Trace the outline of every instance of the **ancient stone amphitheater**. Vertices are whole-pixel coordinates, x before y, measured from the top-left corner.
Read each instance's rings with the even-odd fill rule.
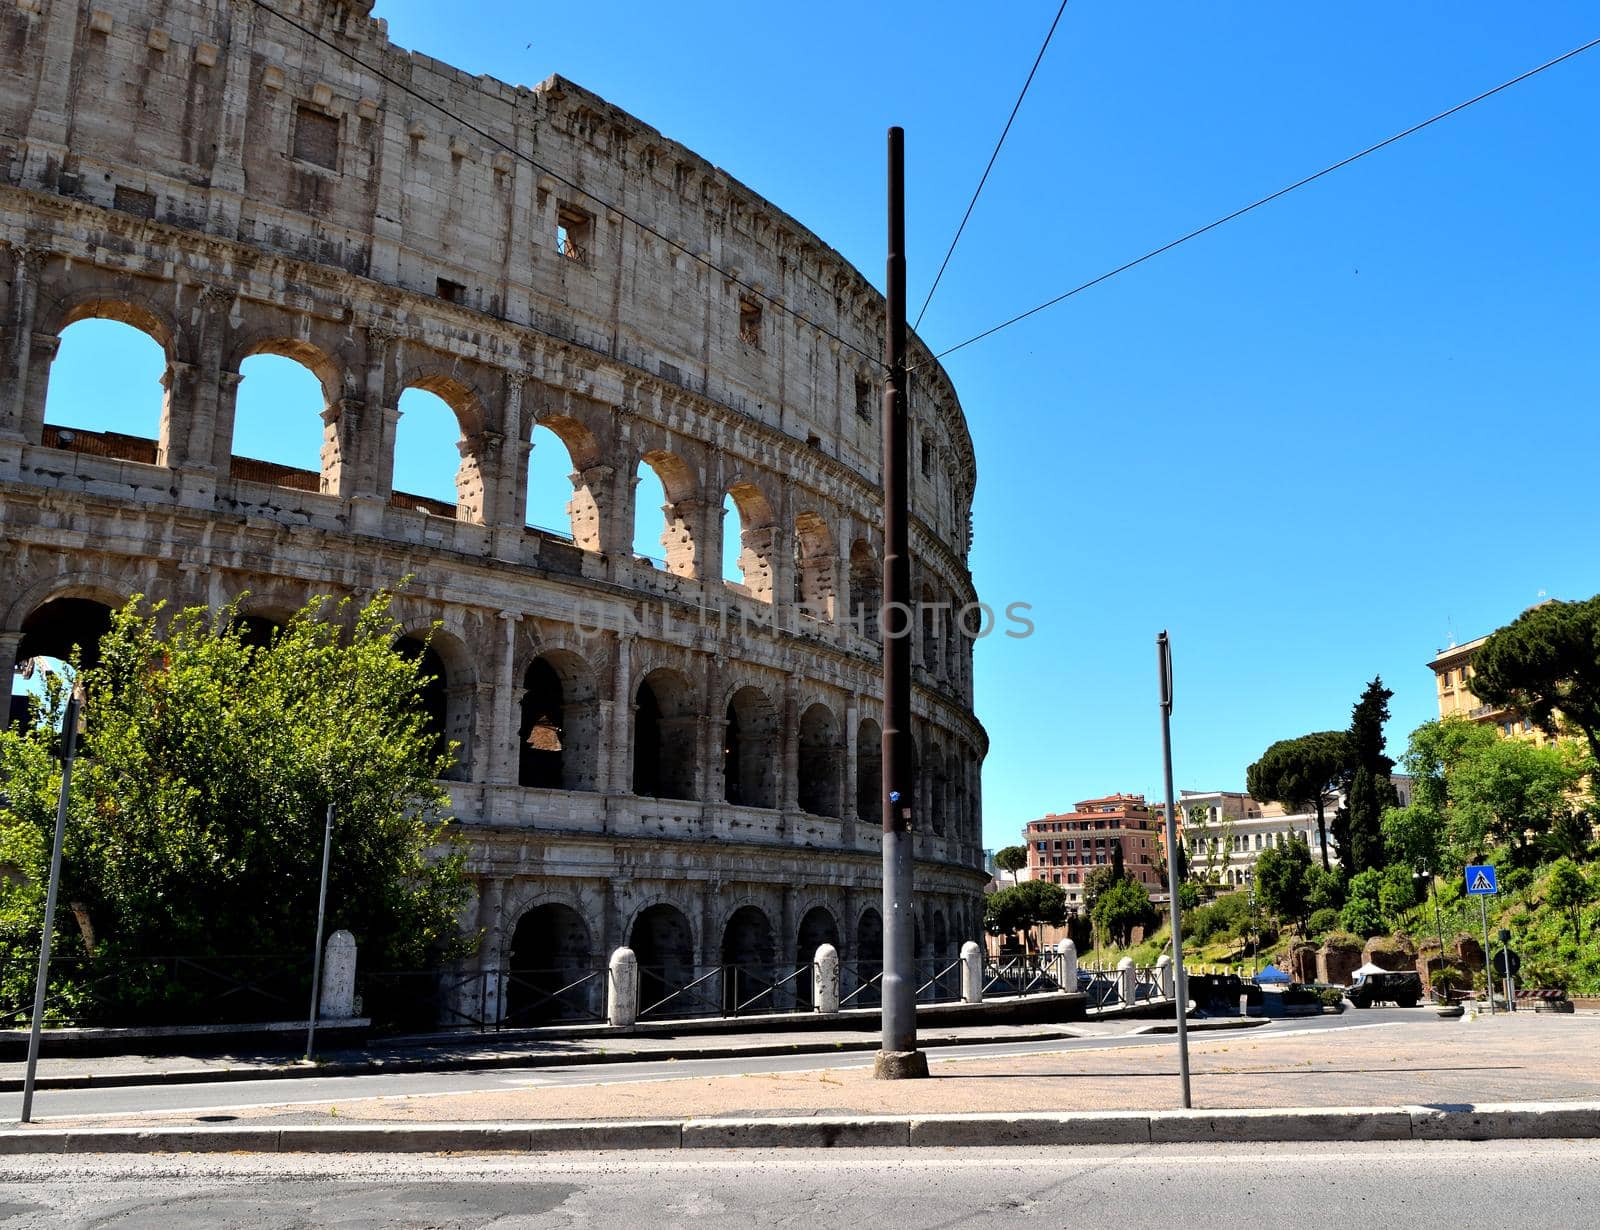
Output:
[[[800,224],[688,149],[558,76],[532,89],[469,75],[395,45],[361,0],[4,0],[1,73],[0,679],[20,661],[92,640],[110,608],[138,592],[182,604],[220,603],[244,592],[253,618],[276,620],[314,594],[363,595],[412,573],[398,608],[431,666],[433,719],[460,749],[448,788],[470,842],[475,899],[462,926],[485,934],[464,1013],[487,1019],[539,1019],[546,982],[503,977],[509,968],[581,975],[623,943],[638,951],[648,999],[720,965],[792,971],[826,940],[862,978],[879,956],[879,519],[881,299],[856,269]],[[972,712],[971,639],[936,608],[976,601],[966,560],[976,467],[960,405],[938,363],[913,342],[913,588],[925,604],[915,636],[916,833],[919,949],[930,960],[978,934],[981,911],[979,771],[987,740]],[[167,363],[159,431],[153,440],[45,421],[52,364],[63,329],[94,316],[131,324],[159,343]],[[233,451],[241,363],[265,353],[309,367],[323,389],[320,472],[252,460]],[[392,486],[399,399],[408,388],[437,393],[460,423],[455,503],[404,495]],[[534,434],[571,455],[570,534],[534,530],[524,520]],[[660,562],[633,552],[635,486],[642,462],[666,492]],[[724,580],[723,521],[730,501],[742,526],[736,583]]]

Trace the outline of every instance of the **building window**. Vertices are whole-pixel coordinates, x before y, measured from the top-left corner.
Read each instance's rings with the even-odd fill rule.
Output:
[[[304,105],[297,107],[293,131],[292,152],[296,160],[310,163],[332,170],[338,170],[339,120]]]
[[[755,300],[741,297],[739,304],[739,339],[747,345],[757,348],[761,347],[762,308]]]
[[[873,420],[873,392],[871,383],[865,377],[857,375],[854,382],[855,400],[855,411],[858,417],[869,422]]]
[[[1078,875],[1074,872],[1070,872],[1067,877],[1067,882],[1074,885],[1078,883]]]
[[[556,243],[558,254],[577,265],[587,266],[591,264],[594,223],[592,215],[575,207],[562,204],[557,209]]]
[[[1068,838],[1065,842],[1065,849],[1070,850],[1075,849],[1075,839]]]
[[[145,218],[153,218],[155,213],[156,200],[153,194],[119,185],[114,188],[114,199],[113,206],[116,210]]]
[[[922,475],[932,478],[933,470],[933,452],[931,444],[927,439],[923,439],[921,443],[920,455]]]
[[[463,284],[441,277],[436,279],[436,296],[450,303],[461,304],[465,302],[467,288]]]

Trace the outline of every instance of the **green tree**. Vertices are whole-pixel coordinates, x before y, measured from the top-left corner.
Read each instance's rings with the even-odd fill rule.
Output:
[[[1527,866],[1532,843],[1548,831],[1556,817],[1568,809],[1572,793],[1576,790],[1590,763],[1573,743],[1557,743],[1539,747],[1524,739],[1495,738],[1458,758],[1450,774],[1449,836],[1453,847],[1471,860],[1480,856],[1492,841],[1511,846],[1514,862]]]
[[[382,594],[360,610],[312,601],[262,646],[249,643],[234,608],[183,610],[162,630],[160,611],[136,598],[114,617],[96,665],[82,672],[87,726],[72,783],[61,892],[93,961],[62,968],[61,981],[92,980],[100,1018],[180,1012],[183,990],[148,962],[152,956],[288,955],[307,952],[313,941],[325,808],[335,814],[328,925],[353,932],[369,968],[416,968],[464,949],[456,921],[466,896],[461,857],[445,817],[449,798],[435,782],[453,762],[427,724],[419,666],[393,648],[400,631]],[[56,735],[43,713],[39,722],[0,734],[0,772],[9,788],[0,809],[0,842],[23,874],[0,889],[0,949],[13,958],[37,948],[45,863],[60,773],[52,754]]]
[[[1349,735],[1342,731],[1324,731],[1276,742],[1247,770],[1247,790],[1257,800],[1277,802],[1291,808],[1308,807],[1316,812],[1324,869],[1330,866],[1325,810],[1342,781],[1350,761]]]
[[[1019,844],[1000,849],[994,856],[994,862],[997,868],[1003,872],[1009,872],[1012,876],[1014,885],[1018,883],[1017,873],[1028,865],[1028,848]]]
[[[1031,880],[991,893],[985,903],[984,926],[988,933],[996,936],[1023,935],[1040,925],[1059,926],[1066,922],[1067,904],[1066,894],[1060,886],[1041,880]]]
[[[1562,857],[1551,866],[1547,887],[1547,901],[1552,908],[1566,912],[1572,924],[1574,943],[1581,946],[1581,912],[1592,896],[1592,886],[1571,859]]]
[[[1339,910],[1345,902],[1345,886],[1343,877],[1339,872],[1318,867],[1313,867],[1307,878],[1307,892],[1309,909],[1314,913],[1321,910]]]
[[[1388,702],[1394,694],[1375,677],[1353,707],[1348,739],[1351,773],[1344,806],[1337,817],[1336,836],[1342,864],[1353,874],[1369,868],[1385,865],[1382,819],[1385,810],[1398,802],[1391,776],[1395,762],[1384,754],[1384,727],[1389,715]]]
[[[1485,704],[1503,707],[1527,716],[1552,737],[1559,736],[1562,718],[1582,732],[1593,758],[1600,762],[1600,596],[1577,602],[1550,601],[1531,608],[1507,626],[1492,634],[1473,656],[1471,690]]]
[[[1586,862],[1589,857],[1589,848],[1593,838],[1593,831],[1587,816],[1584,812],[1569,806],[1557,812],[1548,830],[1539,841],[1540,851],[1551,859],[1568,858],[1575,863]]]
[[[1271,913],[1299,924],[1303,929],[1310,912],[1309,898],[1313,863],[1308,846],[1298,839],[1291,839],[1284,846],[1265,849],[1257,859],[1255,870],[1255,889],[1261,904]]]
[[[1112,850],[1112,858],[1111,865],[1113,882],[1126,878],[1124,855],[1121,839],[1114,839]]]
[[[1417,904],[1416,883],[1409,867],[1402,864],[1395,864],[1382,869],[1378,893],[1380,907],[1387,922],[1391,924],[1397,923],[1403,914]]]
[[[1181,911],[1187,912],[1195,909],[1201,905],[1203,900],[1202,891],[1198,885],[1191,881],[1184,881],[1179,884],[1178,893],[1178,898]]]
[[[1346,930],[1363,937],[1379,934],[1385,929],[1385,919],[1381,899],[1383,883],[1382,874],[1376,869],[1367,869],[1352,877],[1349,883],[1347,897],[1340,916],[1342,926]]]
[[[1102,935],[1110,936],[1119,945],[1126,947],[1134,927],[1154,919],[1154,911],[1146,888],[1139,881],[1124,878],[1116,881],[1100,894],[1092,912],[1095,923]]]
[[[1095,905],[1100,895],[1117,880],[1111,867],[1100,864],[1083,874],[1082,889],[1085,910],[1092,916]]]

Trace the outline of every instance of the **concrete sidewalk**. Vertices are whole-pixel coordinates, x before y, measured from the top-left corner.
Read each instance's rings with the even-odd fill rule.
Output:
[[[664,1033],[617,1035],[528,1031],[499,1040],[477,1035],[467,1039],[406,1039],[382,1045],[322,1052],[314,1064],[268,1052],[246,1052],[220,1055],[45,1057],[39,1061],[38,1089],[53,1089],[201,1083],[385,1073],[476,1070],[794,1054],[832,1054],[878,1050],[881,1036],[875,1030],[847,1029],[832,1030]],[[1049,1025],[983,1025],[920,1029],[919,1039],[927,1047],[1115,1036],[1164,1028],[1160,1022],[1129,1020]],[[20,1091],[25,1067],[23,1062],[0,1062],[0,1093]],[[1265,1025],[1265,1019],[1192,1022],[1195,1031]]]

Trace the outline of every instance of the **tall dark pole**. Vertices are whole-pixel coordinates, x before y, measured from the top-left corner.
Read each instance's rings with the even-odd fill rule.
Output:
[[[879,615],[883,647],[883,790],[882,807],[883,923],[882,1039],[873,1075],[887,1079],[928,1076],[926,1056],[916,1048],[915,1006],[912,800],[910,655],[913,615],[910,600],[908,528],[908,402],[904,203],[904,132],[899,126],[888,129],[888,220],[885,351],[888,380],[883,403],[883,512],[885,537],[883,607]]]
[[[1170,640],[1164,629],[1157,637],[1165,796],[1165,828],[1174,991],[1182,1105],[1186,1110],[1191,1107],[1189,1054],[1187,1034],[1187,983],[1182,940],[1179,872],[1170,727],[1173,702],[1173,679]]]

